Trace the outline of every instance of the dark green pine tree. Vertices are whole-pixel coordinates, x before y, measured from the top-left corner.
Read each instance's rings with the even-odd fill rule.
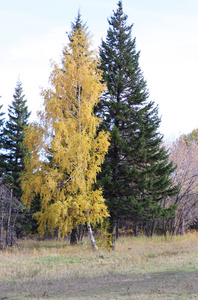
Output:
[[[8,110],[8,120],[5,124],[5,127],[3,131],[4,139],[4,149],[6,150],[6,154],[4,154],[5,167],[4,176],[7,183],[13,190],[16,196],[20,198],[21,194],[21,189],[19,180],[21,172],[23,169],[23,161],[26,151],[22,144],[24,137],[24,129],[28,124],[28,120],[30,113],[26,104],[28,100],[25,100],[25,96],[23,93],[22,83],[19,80],[16,85],[15,92],[13,96],[14,100],[13,100],[11,105],[9,105]]]
[[[101,67],[103,71],[103,78],[107,85],[107,91],[102,95],[101,100],[96,110],[97,115],[103,118],[101,127],[109,131],[111,135],[111,145],[102,168],[102,171],[98,179],[98,183],[103,187],[106,201],[110,214],[110,223],[112,232],[115,232],[115,227],[121,216],[132,220],[135,225],[150,220],[154,220],[170,213],[174,208],[165,209],[159,204],[164,197],[178,193],[177,187],[171,188],[171,183],[170,175],[174,170],[172,163],[168,163],[168,153],[162,146],[162,137],[158,132],[160,121],[158,114],[158,110],[154,103],[148,100],[149,94],[139,64],[139,57],[140,53],[136,51],[136,41],[132,37],[132,25],[128,27],[126,23],[127,17],[123,12],[122,1],[119,1],[117,10],[109,20],[109,28],[107,34],[106,41],[102,41],[100,49]]]
[[[23,163],[24,157],[28,154],[22,143],[24,138],[24,128],[28,125],[28,121],[30,114],[28,111],[27,102],[23,93],[22,83],[19,80],[16,85],[15,92],[13,96],[13,100],[11,104],[8,108],[8,119],[5,124],[3,131],[3,146],[1,158],[3,158],[3,177],[7,186],[11,189],[13,189],[14,194],[20,201],[22,190],[21,192],[20,176],[23,169]],[[37,227],[36,220],[32,220],[32,215],[37,211],[40,204],[40,199],[35,199],[34,204],[31,211],[30,211],[21,204],[20,209],[18,212],[17,217],[15,224],[15,231],[17,238],[22,237],[24,233],[34,233],[37,231]]]

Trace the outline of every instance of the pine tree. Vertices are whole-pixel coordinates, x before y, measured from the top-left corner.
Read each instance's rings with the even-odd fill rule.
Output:
[[[139,65],[139,58],[140,52],[136,52],[136,42],[134,37],[132,40],[132,25],[128,27],[126,23],[127,17],[123,12],[122,1],[119,1],[117,10],[109,20],[109,28],[107,34],[106,41],[102,41],[100,49],[101,67],[103,74],[103,79],[107,84],[107,90],[103,95],[96,110],[97,115],[103,118],[101,127],[111,133],[111,144],[100,174],[98,183],[103,187],[107,206],[110,212],[110,220],[111,230],[115,233],[115,227],[121,216],[132,219],[134,224],[148,220],[153,220],[171,212],[174,208],[172,207],[165,211],[159,203],[165,197],[177,193],[177,188],[171,188],[170,174],[174,171],[173,164],[168,162],[168,152],[161,146],[163,137],[158,133],[160,122],[158,115],[158,108],[148,99],[149,95],[146,84]]]
[[[21,196],[21,188],[19,178],[23,169],[24,157],[26,155],[26,151],[22,144],[24,137],[24,130],[28,123],[28,119],[30,115],[30,112],[28,112],[27,101],[23,92],[22,84],[19,80],[16,85],[15,92],[13,96],[14,99],[8,109],[8,120],[5,125],[3,132],[4,141],[3,142],[3,147],[5,151],[6,149],[6,154],[3,155],[5,163],[4,176],[6,181],[9,185],[14,191],[15,195],[20,198]]]
[[[25,163],[25,171],[22,176],[23,195],[22,198],[25,204],[31,205],[33,195],[40,195],[41,199],[41,211],[36,214],[39,224],[39,230],[42,235],[47,228],[53,232],[54,228],[58,226],[59,230],[59,234],[64,235],[81,224],[87,224],[90,231],[90,224],[102,221],[104,217],[108,215],[101,189],[94,189],[94,184],[109,145],[108,138],[108,134],[101,131],[98,136],[96,132],[101,120],[94,115],[94,106],[98,103],[100,94],[105,90],[101,82],[101,72],[98,68],[99,62],[97,55],[90,48],[90,38],[78,15],[78,23],[72,25],[72,31],[69,37],[69,42],[68,46],[64,48],[63,52],[61,69],[57,64],[54,64],[50,79],[52,88],[43,91],[42,94],[44,98],[44,111],[39,113],[40,121],[32,124],[26,129],[25,143],[31,155],[27,156]]]

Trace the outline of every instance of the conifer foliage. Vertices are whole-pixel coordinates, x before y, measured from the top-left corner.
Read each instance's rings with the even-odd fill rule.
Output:
[[[40,121],[31,124],[26,130],[25,145],[28,148],[30,155],[26,157],[25,166],[25,171],[22,176],[22,180],[23,194],[22,199],[25,204],[31,205],[32,199],[35,195],[39,195],[41,199],[41,211],[36,214],[39,224],[39,230],[42,235],[47,228],[53,232],[53,229],[58,226],[60,235],[64,235],[80,224],[87,224],[99,222],[108,215],[101,189],[94,190],[93,186],[108,148],[108,134],[101,131],[98,136],[96,130],[101,120],[94,115],[94,106],[98,103],[100,94],[105,90],[101,82],[101,72],[98,67],[99,63],[98,57],[90,48],[91,42],[90,37],[85,26],[78,15],[76,23],[72,24],[72,30],[69,36],[69,41],[68,46],[63,49],[62,62],[60,67],[54,63],[52,72],[50,78],[50,82],[52,87],[42,92],[44,99],[44,111],[39,112]]]
[[[3,176],[12,189],[13,189],[16,196],[19,197],[21,196],[21,188],[19,179],[23,168],[24,158],[26,154],[26,151],[22,144],[24,137],[24,130],[27,125],[28,127],[28,121],[30,114],[28,111],[27,102],[23,93],[22,83],[19,80],[16,85],[15,92],[13,96],[13,100],[11,105],[9,105],[8,110],[8,119],[5,124],[3,131],[3,147],[5,151],[5,154],[3,154],[4,164],[4,172]]]
[[[135,224],[148,220],[153,220],[171,212],[174,208],[172,207],[166,210],[160,205],[160,201],[165,197],[177,193],[177,188],[171,188],[170,174],[174,171],[173,164],[168,162],[168,152],[161,146],[163,137],[158,132],[160,121],[158,115],[158,111],[153,102],[148,100],[149,95],[146,84],[139,66],[139,57],[140,53],[136,51],[136,42],[134,37],[132,40],[132,26],[126,24],[127,17],[123,12],[122,1],[119,1],[117,10],[109,20],[109,28],[107,34],[106,41],[102,41],[100,49],[101,67],[103,74],[103,79],[107,84],[107,89],[101,98],[101,100],[96,109],[96,114],[104,119],[100,127],[110,132],[111,138],[111,144],[99,177],[99,184],[103,187],[107,205],[110,212],[110,220],[112,231],[115,227],[121,216],[132,219]]]

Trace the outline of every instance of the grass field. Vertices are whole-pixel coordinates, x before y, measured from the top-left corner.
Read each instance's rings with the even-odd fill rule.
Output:
[[[62,241],[41,241],[27,240],[18,242],[22,249],[15,248],[0,252],[0,299],[90,299],[150,299],[198,299],[198,233],[190,233],[182,237],[153,237],[152,239],[144,237],[134,238],[130,237],[120,238],[117,242],[115,251],[113,252],[103,249],[96,252],[92,250],[89,240],[85,240],[81,245],[74,246],[70,246],[68,242]]]

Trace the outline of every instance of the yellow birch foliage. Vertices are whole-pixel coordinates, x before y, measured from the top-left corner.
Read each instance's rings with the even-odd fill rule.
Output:
[[[64,235],[79,224],[91,223],[101,222],[104,217],[108,216],[107,208],[104,203],[104,199],[101,190],[94,190],[93,185],[95,182],[97,173],[99,172],[109,145],[109,137],[107,133],[101,131],[97,136],[96,131],[101,120],[94,115],[94,106],[98,103],[100,94],[104,91],[104,87],[101,82],[101,72],[98,68],[99,61],[97,56],[94,52],[90,50],[90,40],[83,26],[72,32],[68,46],[64,48],[61,69],[57,64],[53,63],[53,70],[50,77],[51,88],[41,92],[44,98],[44,111],[38,113],[39,121],[31,124],[26,130],[25,145],[28,149],[30,154],[25,161],[25,170],[21,178],[23,193],[22,199],[25,205],[31,206],[32,200],[35,195],[39,195],[41,199],[41,211],[35,214],[38,220],[40,233],[44,234],[47,226],[53,233],[53,229],[58,226],[60,234]]]

